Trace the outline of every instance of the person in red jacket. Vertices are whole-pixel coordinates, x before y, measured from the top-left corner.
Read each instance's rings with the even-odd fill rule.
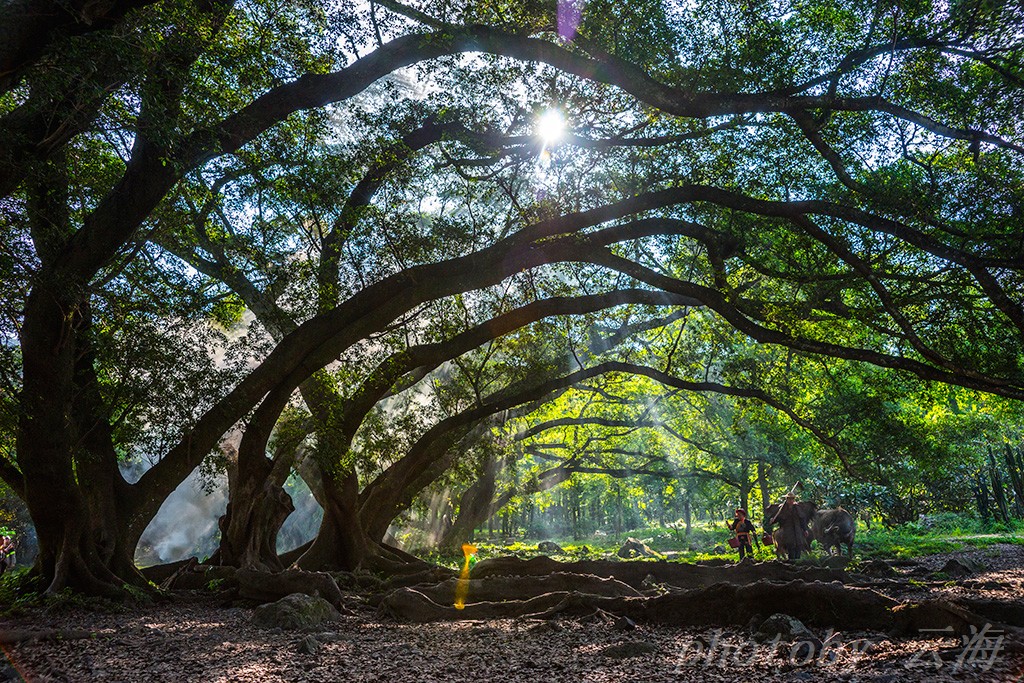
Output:
[[[741,508],[736,508],[734,515],[734,520],[728,524],[729,529],[733,531],[738,543],[737,548],[739,552],[740,559],[742,560],[748,555],[752,557],[753,553],[751,542],[751,534],[755,532],[755,527],[747,517],[747,511]]]

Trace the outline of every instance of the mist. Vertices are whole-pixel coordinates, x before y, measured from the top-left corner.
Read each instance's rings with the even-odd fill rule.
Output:
[[[219,519],[225,512],[228,501],[228,485],[226,475],[219,473],[214,475],[204,474],[198,469],[191,473],[164,502],[157,514],[144,531],[135,554],[135,562],[142,567],[196,557],[203,561],[216,551],[220,542]],[[315,536],[324,513],[301,478],[292,475],[285,484],[285,489],[292,498],[295,510],[285,521],[276,541],[279,553],[290,550],[307,542]],[[142,476],[137,467],[129,475]]]
[[[220,537],[217,521],[224,514],[228,500],[227,476],[221,473],[213,476],[212,484],[207,478],[205,491],[203,478],[198,469],[192,472],[165,501],[143,533],[135,554],[136,563],[140,566],[171,562],[195,556],[202,560],[210,556],[218,548]]]

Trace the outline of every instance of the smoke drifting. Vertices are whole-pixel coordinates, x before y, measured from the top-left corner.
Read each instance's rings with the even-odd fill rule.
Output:
[[[218,521],[225,511],[228,500],[228,484],[225,474],[215,474],[212,481],[197,469],[167,498],[143,534],[135,555],[135,561],[140,566],[167,563],[195,556],[202,560],[213,554],[219,546],[220,536]],[[324,513],[301,478],[291,476],[285,486],[295,505],[295,511],[286,520],[278,537],[278,551],[282,552],[299,546],[314,538]],[[141,472],[133,473],[137,479]]]
[[[228,499],[227,477],[222,474],[215,475],[214,487],[208,494],[203,487],[204,482],[199,470],[194,470],[164,502],[160,509],[143,534],[136,552],[136,563],[142,566],[176,561],[194,556],[204,559],[213,553],[219,545],[218,519],[225,511]]]

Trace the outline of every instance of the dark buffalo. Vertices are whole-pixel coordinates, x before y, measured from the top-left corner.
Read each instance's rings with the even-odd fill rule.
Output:
[[[812,528],[814,538],[821,546],[824,551],[831,555],[833,546],[839,554],[842,549],[840,544],[846,544],[849,557],[853,557],[853,546],[856,526],[853,516],[847,511],[841,508],[820,510],[813,515]]]
[[[764,527],[766,532],[771,533],[777,554],[781,557],[786,557],[790,559],[799,559],[802,553],[809,550],[810,542],[809,524],[816,510],[815,504],[807,501],[799,502],[789,498],[781,503],[774,504],[765,509],[764,518]]]

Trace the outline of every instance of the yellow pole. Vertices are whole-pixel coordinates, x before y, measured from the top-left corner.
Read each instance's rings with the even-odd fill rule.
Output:
[[[477,552],[477,548],[471,544],[465,542],[462,547],[465,559],[461,573],[456,586],[454,607],[459,610],[464,609],[469,587],[469,576],[471,565],[471,559]]]

